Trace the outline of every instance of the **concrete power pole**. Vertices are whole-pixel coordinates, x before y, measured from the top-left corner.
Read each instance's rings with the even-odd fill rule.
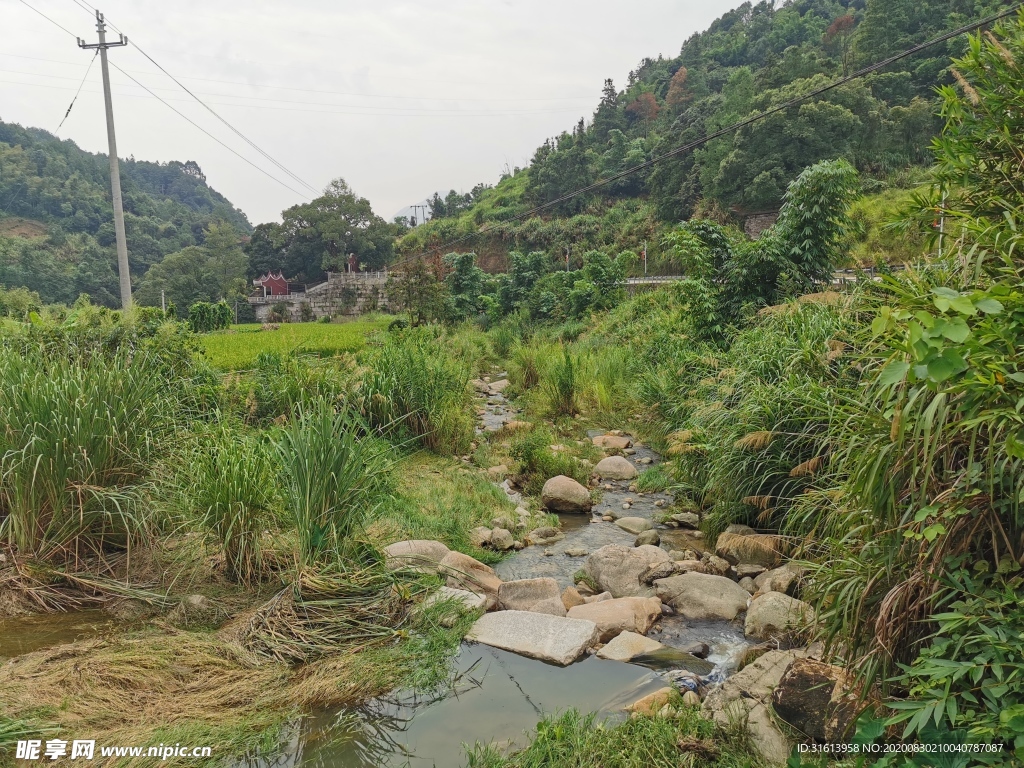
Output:
[[[113,211],[114,217],[119,280],[122,309],[128,309],[132,303],[131,287],[125,231],[118,158],[116,144],[107,55],[107,48],[126,46],[128,41],[123,35],[119,35],[119,42],[107,42],[104,16],[96,10],[98,40],[98,44],[86,44],[84,40],[78,39],[79,47],[85,49],[98,49],[100,54],[102,78],[104,93]]]

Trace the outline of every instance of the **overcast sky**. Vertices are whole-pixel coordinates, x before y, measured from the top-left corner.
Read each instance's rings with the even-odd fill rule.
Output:
[[[605,77],[613,77],[619,87],[644,56],[676,56],[684,39],[739,3],[686,0],[509,0],[359,1],[293,0],[287,3],[256,0],[101,0],[106,18],[233,126],[300,179],[318,190],[340,175],[386,219],[437,190],[467,190],[480,181],[495,183],[505,166],[525,166],[539,143],[593,113]],[[283,187],[198,130],[116,70],[111,69],[119,156],[150,160],[196,160],[211,185],[247,213],[253,223],[279,219],[281,210],[312,195],[194,101],[131,45],[111,52],[109,59],[228,146],[293,189]],[[0,120],[55,130],[89,64],[92,53],[78,49],[74,39],[17,0],[0,0]],[[90,151],[107,151],[98,60],[89,72],[81,96],[59,134]],[[80,0],[25,0],[72,33],[95,42],[95,24]]]

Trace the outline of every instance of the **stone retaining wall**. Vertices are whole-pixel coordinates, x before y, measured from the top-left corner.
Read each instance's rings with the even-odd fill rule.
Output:
[[[328,281],[308,289],[305,293],[298,293],[285,296],[249,297],[248,302],[253,306],[258,322],[268,322],[273,307],[283,305],[291,322],[303,322],[303,307],[307,304],[313,320],[339,315],[352,316],[379,310],[385,312],[388,308],[386,290],[388,277],[386,273],[361,273],[353,275],[338,273],[328,273]]]

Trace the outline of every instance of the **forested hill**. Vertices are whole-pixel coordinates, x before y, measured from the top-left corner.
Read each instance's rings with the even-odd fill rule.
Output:
[[[788,183],[815,161],[845,157],[860,171],[865,192],[902,188],[929,159],[929,145],[939,128],[935,87],[951,80],[949,57],[963,53],[966,38],[956,38],[703,146],[603,187],[597,194],[574,197],[525,222],[510,222],[514,216],[821,86],[832,79],[998,10],[1010,3],[985,0],[792,0],[779,4],[746,2],[685,41],[675,58],[644,59],[621,89],[608,79],[593,115],[539,146],[528,168],[506,175],[496,187],[447,198],[460,204],[434,210],[435,219],[406,235],[398,250],[406,255],[465,236],[457,250],[476,250],[486,261],[498,261],[509,248],[560,253],[597,247],[612,251],[638,248],[644,239],[656,241],[662,227],[696,215],[740,222],[747,213],[777,209]],[[483,224],[490,230],[487,236],[476,235]]]
[[[109,187],[109,167],[106,155],[86,152],[69,140],[61,140],[46,131],[0,122],[0,285],[9,287],[24,286],[39,293],[44,302],[72,302],[83,292],[95,301],[113,307],[118,303],[114,233]],[[244,214],[208,185],[200,167],[194,162],[153,163],[130,159],[120,164],[132,278],[136,284],[153,264],[158,264],[169,254],[204,242],[205,232],[213,222],[226,222],[241,235],[253,229]]]

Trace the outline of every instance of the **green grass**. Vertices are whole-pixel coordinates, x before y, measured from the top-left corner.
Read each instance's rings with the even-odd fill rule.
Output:
[[[720,730],[712,721],[703,718],[697,708],[684,707],[677,718],[643,717],[628,720],[615,727],[608,727],[597,721],[595,715],[583,715],[573,710],[541,720],[530,746],[505,758],[496,747],[477,745],[467,754],[468,768],[664,768],[750,768],[764,764],[752,752],[741,735]]]
[[[395,497],[385,507],[371,529],[372,538],[383,543],[407,539],[434,539],[486,562],[500,559],[495,553],[473,548],[467,534],[472,528],[482,525],[489,526],[492,519],[502,517],[514,517],[514,507],[502,490],[490,482],[481,474],[454,460],[436,456],[426,451],[420,451],[399,461],[393,470],[398,488]]]
[[[201,339],[206,356],[214,367],[224,370],[248,370],[254,366],[257,356],[262,352],[275,352],[285,355],[290,353],[311,354],[325,356],[357,351],[365,345],[367,336],[386,328],[390,318],[380,315],[337,324],[311,323],[282,324],[277,330],[262,330],[259,324],[234,325],[230,329],[203,335]]]

